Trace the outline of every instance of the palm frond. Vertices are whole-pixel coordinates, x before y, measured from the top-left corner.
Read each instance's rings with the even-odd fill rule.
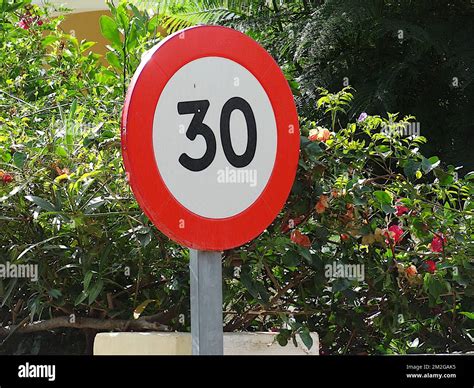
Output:
[[[283,15],[287,12],[292,13],[304,7],[305,1],[297,0],[282,2],[276,2],[269,0],[193,0],[189,1],[177,0],[164,0],[160,1],[146,0],[131,0],[135,5],[140,8],[159,15],[163,22],[163,27],[170,33],[193,25],[202,24],[216,24],[235,23],[245,21],[252,23],[251,19],[258,18],[263,21],[273,17],[277,14]]]

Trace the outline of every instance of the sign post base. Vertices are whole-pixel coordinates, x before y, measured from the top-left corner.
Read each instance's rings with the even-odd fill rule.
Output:
[[[192,355],[223,355],[223,318],[222,305],[222,260],[220,252],[208,251],[201,251],[190,249],[190,276],[191,298],[191,317],[192,351]]]

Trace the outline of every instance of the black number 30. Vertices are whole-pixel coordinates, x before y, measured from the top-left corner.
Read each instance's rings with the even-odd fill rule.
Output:
[[[220,128],[221,140],[224,153],[230,164],[237,168],[241,168],[250,164],[255,156],[257,141],[257,131],[255,118],[251,107],[247,101],[239,97],[233,97],[226,102],[222,109],[220,120]],[[198,100],[194,101],[178,102],[177,107],[179,114],[194,114],[186,134],[187,138],[194,141],[198,135],[202,135],[206,143],[206,150],[203,156],[199,158],[192,158],[184,152],[179,158],[179,162],[187,169],[197,172],[206,169],[214,160],[216,153],[216,141],[215,136],[211,128],[202,122],[209,108],[210,104],[208,100]],[[230,133],[230,120],[232,113],[236,110],[240,110],[243,114],[246,121],[247,129],[247,146],[245,152],[240,155],[236,154],[233,148]]]

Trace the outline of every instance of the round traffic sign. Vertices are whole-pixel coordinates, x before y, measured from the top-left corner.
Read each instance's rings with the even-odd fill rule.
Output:
[[[299,133],[298,118],[291,91],[284,76],[271,56],[257,43],[245,35],[232,29],[218,26],[199,26],[180,31],[166,38],[146,54],[133,78],[126,97],[122,120],[122,148],[125,167],[132,189],[139,204],[158,229],[175,241],[190,248],[205,250],[224,250],[244,244],[260,234],[275,218],[285,203],[295,177],[299,151]]]

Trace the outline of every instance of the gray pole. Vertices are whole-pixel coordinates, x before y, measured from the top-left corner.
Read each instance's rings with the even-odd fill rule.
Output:
[[[191,298],[191,317],[192,351],[192,355],[223,355],[223,327],[222,296],[222,260],[220,252],[205,251],[201,251],[190,249],[190,276]]]

